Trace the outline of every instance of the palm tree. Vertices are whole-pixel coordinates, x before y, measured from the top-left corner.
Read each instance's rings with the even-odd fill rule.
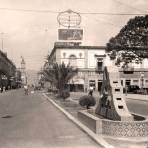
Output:
[[[50,63],[49,61],[47,65],[46,63],[46,66],[43,71],[43,73],[45,81],[47,81],[51,83],[51,85],[52,85],[57,88],[59,96],[62,96],[63,92],[67,89],[67,84],[70,79],[77,73],[77,69],[75,69],[68,64],[68,65],[63,64],[65,63],[60,64],[56,63]]]

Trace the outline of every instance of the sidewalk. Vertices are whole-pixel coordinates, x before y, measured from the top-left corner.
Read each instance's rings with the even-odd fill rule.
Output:
[[[148,95],[134,94],[127,94],[126,97],[126,99],[131,99],[143,101],[148,101]]]

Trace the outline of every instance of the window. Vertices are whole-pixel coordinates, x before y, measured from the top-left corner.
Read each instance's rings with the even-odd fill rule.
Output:
[[[71,66],[76,67],[77,67],[77,59],[75,55],[70,55],[69,58],[69,62]]]
[[[148,79],[146,79],[145,82],[148,83]]]
[[[66,53],[64,51],[63,56],[63,58],[66,58]]]
[[[103,63],[103,59],[102,58],[98,58],[97,61],[97,69],[100,71],[102,71]]]
[[[136,83],[140,80],[133,80],[134,83]]]
[[[131,84],[131,80],[126,80],[125,84],[126,82],[126,86],[132,85]]]
[[[121,84],[123,87],[123,80],[121,80]]]
[[[79,53],[79,57],[82,58],[82,53]]]

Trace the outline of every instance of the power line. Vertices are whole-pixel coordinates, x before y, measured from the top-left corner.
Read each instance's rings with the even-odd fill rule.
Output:
[[[96,15],[107,15],[120,16],[130,16],[143,15],[148,15],[148,12],[147,14],[145,13],[110,13],[96,12],[97,13],[93,12],[95,13],[91,12],[93,13],[87,12],[89,13],[85,12],[83,12],[79,14],[83,14]]]
[[[11,8],[0,8],[0,10],[14,11],[20,11],[25,12],[29,12],[42,13],[60,13],[57,11],[48,10],[44,10],[30,9],[25,9]]]
[[[140,9],[136,8],[125,3],[123,3],[117,0],[113,0],[116,2],[121,5],[123,5],[130,8],[131,9],[135,9],[137,11],[144,13],[148,13],[148,11],[144,11]]]
[[[100,19],[101,18],[96,19],[98,18],[93,18],[94,21],[98,22],[102,22],[103,24],[103,22],[116,28],[121,28],[121,26],[118,26],[114,24],[109,21],[106,20],[102,18]],[[87,19],[86,15],[85,16]],[[89,17],[89,19],[90,19],[90,18]]]
[[[0,8],[0,10],[13,11],[25,12],[30,13],[30,12],[33,13],[46,13],[57,14],[62,12],[60,11],[47,10],[43,10],[31,9],[25,9],[11,8]],[[104,12],[80,12],[78,13],[82,14],[86,15],[84,14],[91,15],[108,15],[112,16],[110,15],[121,16],[130,16],[134,15],[132,16],[141,15],[148,15],[148,13],[118,13]]]

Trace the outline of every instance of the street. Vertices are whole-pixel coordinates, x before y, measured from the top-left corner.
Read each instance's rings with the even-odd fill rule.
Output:
[[[126,101],[127,103],[128,109],[132,112],[147,116],[148,116],[148,101],[135,100],[131,99],[127,99]]]
[[[99,147],[89,136],[82,131],[73,123],[68,119],[66,117],[41,95],[41,93],[35,92],[34,94],[24,95],[24,91],[21,89],[17,90],[14,90],[3,93],[0,94],[0,117],[1,115],[0,122],[0,148],[52,148],[56,147],[63,148],[61,147],[74,148],[84,148],[82,147],[88,148]]]

